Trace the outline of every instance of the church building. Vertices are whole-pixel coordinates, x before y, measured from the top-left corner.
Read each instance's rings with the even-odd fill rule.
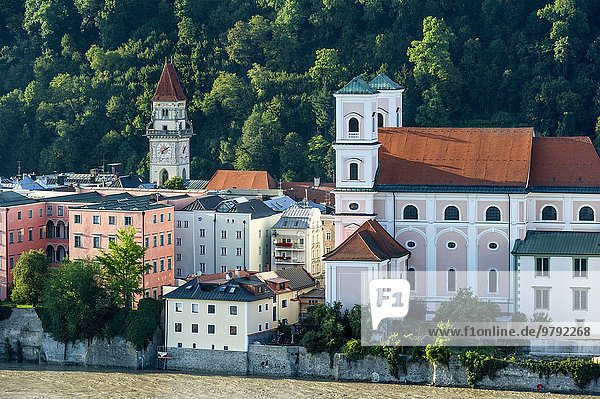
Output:
[[[183,92],[173,64],[165,63],[160,79],[152,100],[152,113],[151,120],[146,127],[146,135],[150,143],[150,169],[149,173],[150,181],[161,187],[169,178],[177,176],[185,180],[190,178],[190,139],[194,133],[192,123],[187,116],[186,103],[187,99]]]
[[[354,250],[347,242],[366,221],[375,220],[401,245],[411,253],[401,273],[411,282],[412,295],[426,299],[430,313],[462,287],[470,287],[478,297],[497,303],[505,315],[518,310],[530,316],[537,311],[552,312],[553,305],[578,310],[578,320],[587,319],[587,303],[600,299],[600,290],[590,290],[593,281],[600,281],[600,264],[580,261],[589,255],[577,256],[577,246],[550,257],[522,252],[538,246],[525,244],[535,238],[530,231],[553,231],[555,241],[566,232],[600,232],[600,159],[589,137],[539,137],[532,127],[496,128],[404,127],[402,123],[402,88],[381,73],[370,84],[356,77],[334,95],[336,102],[336,186],[335,190],[336,218],[336,246]],[[328,301],[339,300],[350,268],[361,268],[361,261],[330,262],[325,254]],[[569,289],[558,291],[554,286],[559,280],[549,280],[548,273],[556,275],[559,270],[569,275]],[[518,272],[520,260],[527,260],[532,275],[521,281]],[[561,256],[570,256],[572,260],[555,260]],[[564,297],[565,292],[572,294],[572,300]],[[518,241],[518,253],[513,252]],[[586,269],[582,275],[582,263]]]

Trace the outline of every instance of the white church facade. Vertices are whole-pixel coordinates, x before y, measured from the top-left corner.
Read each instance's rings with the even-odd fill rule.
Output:
[[[367,220],[375,220],[400,244],[410,252],[403,274],[411,281],[413,295],[426,299],[429,311],[434,311],[441,302],[453,296],[461,287],[470,287],[477,296],[497,303],[505,314],[520,311],[530,316],[537,311],[549,310],[534,301],[520,298],[534,298],[541,287],[549,291],[550,303],[570,309],[579,296],[575,293],[591,288],[592,280],[578,279],[570,301],[552,294],[552,287],[558,280],[550,280],[541,274],[521,282],[517,272],[522,254],[512,254],[516,242],[525,242],[527,231],[582,232],[600,232],[600,159],[588,137],[538,137],[532,128],[438,128],[402,127],[402,88],[383,74],[368,83],[357,77],[336,93],[336,190],[336,246],[340,246]],[[555,262],[555,266],[573,274],[575,266],[568,262]],[[335,273],[328,264],[328,277],[335,279]],[[585,318],[585,310],[579,313],[578,321]],[[340,297],[328,294],[329,302]],[[576,247],[562,254],[578,251]]]

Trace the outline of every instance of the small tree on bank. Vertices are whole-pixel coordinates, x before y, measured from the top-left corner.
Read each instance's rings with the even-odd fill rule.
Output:
[[[48,271],[49,266],[46,254],[41,250],[32,250],[22,254],[19,259],[13,270],[13,288],[11,294],[11,299],[18,304],[29,304],[35,306],[39,300],[44,286],[44,279]]]
[[[184,181],[181,177],[177,176],[173,176],[164,183],[164,188],[169,189],[178,190],[182,190],[186,187],[184,185]]]
[[[461,288],[454,297],[449,300],[442,303],[436,313],[433,320],[435,322],[492,322],[496,320],[500,314],[500,309],[498,305],[489,301],[482,300],[475,296],[471,288]]]
[[[120,229],[116,236],[116,240],[110,242],[108,251],[101,250],[101,255],[97,256],[96,261],[100,264],[102,268],[105,286],[110,295],[113,302],[117,305],[131,308],[136,294],[141,294],[143,290],[140,283],[144,272],[150,269],[150,265],[143,265],[142,258],[147,249],[139,245],[135,240],[136,229],[132,227],[127,229]]]

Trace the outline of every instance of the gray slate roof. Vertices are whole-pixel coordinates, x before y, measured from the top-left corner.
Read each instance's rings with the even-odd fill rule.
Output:
[[[184,183],[185,188],[189,190],[203,190],[206,186],[208,184],[209,180],[185,180]]]
[[[21,205],[30,204],[38,202],[37,200],[29,198],[20,194],[16,193],[12,191],[7,191],[3,192],[0,192],[0,207],[7,207]]]
[[[43,201],[48,202],[64,202],[87,203],[97,203],[105,201],[113,201],[128,198],[132,195],[128,193],[121,193],[106,195],[104,196],[94,190],[93,192],[74,194],[52,197],[48,197],[43,199]]]
[[[215,210],[220,203],[225,199],[217,195],[209,195],[211,196],[202,197],[198,198],[193,202],[187,205],[186,207],[182,208],[183,211],[206,210]]]
[[[277,270],[276,273],[278,276],[289,280],[289,286],[291,290],[296,290],[309,287],[315,285],[315,280],[303,267],[299,266],[300,267],[286,268],[288,269]]]
[[[305,229],[309,227],[309,223],[308,218],[294,217],[289,217],[283,216],[273,225],[272,229]]]
[[[279,212],[284,211],[290,207],[296,204],[297,203],[293,199],[288,196],[283,196],[279,197],[273,198],[272,199],[264,201],[265,205],[269,206],[272,209]]]
[[[260,200],[256,199],[254,199],[244,202],[237,203],[227,212],[243,213],[247,213],[251,214],[251,219],[254,219],[266,217],[276,214],[276,212],[266,205]]]
[[[584,232],[562,231],[528,231],[524,240],[516,240],[512,253],[520,255],[593,255],[600,256],[600,232]]]
[[[168,205],[155,202],[151,195],[147,195],[143,196],[137,196],[114,200],[104,201],[104,202],[81,206],[72,209],[91,209],[104,210],[127,211],[142,211],[168,207]],[[159,199],[161,200],[166,199],[160,195]]]
[[[206,283],[199,283],[198,279],[194,278],[175,290],[163,296],[163,298],[172,299],[189,299],[202,300],[225,301],[250,302],[275,296],[272,290],[270,290],[266,284],[251,278],[241,277],[243,278],[234,278],[221,285]],[[241,284],[256,285],[264,285],[264,293],[260,295],[254,295]],[[231,293],[231,287],[235,289]]]

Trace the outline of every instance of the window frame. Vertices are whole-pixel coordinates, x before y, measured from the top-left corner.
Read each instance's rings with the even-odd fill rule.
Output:
[[[573,265],[572,270],[572,277],[577,278],[588,278],[589,268],[589,261],[587,257],[576,257],[571,260],[573,260],[572,265]],[[585,270],[583,274],[582,262],[583,260],[585,265]],[[578,260],[579,262],[579,269],[578,271],[576,266],[578,262]]]
[[[537,277],[549,277],[550,271],[550,257],[545,257],[539,256],[534,258],[534,276]],[[540,260],[541,262],[541,266],[538,271],[538,264]]]
[[[590,205],[586,205],[588,204],[580,206],[577,212],[577,221],[582,222],[594,222],[596,218],[595,217],[596,213],[594,208]],[[591,210],[591,216],[592,216],[591,220],[583,219],[581,217],[581,212],[586,208],[587,208]]]
[[[489,205],[485,210],[485,219],[483,219],[487,222],[501,222],[502,220],[502,212],[499,206],[493,205]],[[494,209],[497,210],[498,219],[490,219],[489,216],[488,212],[489,212]]]
[[[419,210],[417,206],[413,204],[406,204],[402,209],[402,220],[419,220]],[[416,217],[415,218],[407,217],[406,213],[408,209],[413,209],[413,207],[416,213]]]
[[[555,222],[559,220],[558,217],[558,210],[555,205],[551,204],[544,204],[540,209],[540,221],[549,222]],[[554,217],[553,219],[549,219],[545,218],[544,213],[545,210],[550,208],[554,210]]]
[[[457,275],[455,267],[451,267],[446,270],[446,291],[449,293],[453,293],[457,292]],[[450,274],[451,270],[453,273],[453,288],[451,291],[450,286]]]

